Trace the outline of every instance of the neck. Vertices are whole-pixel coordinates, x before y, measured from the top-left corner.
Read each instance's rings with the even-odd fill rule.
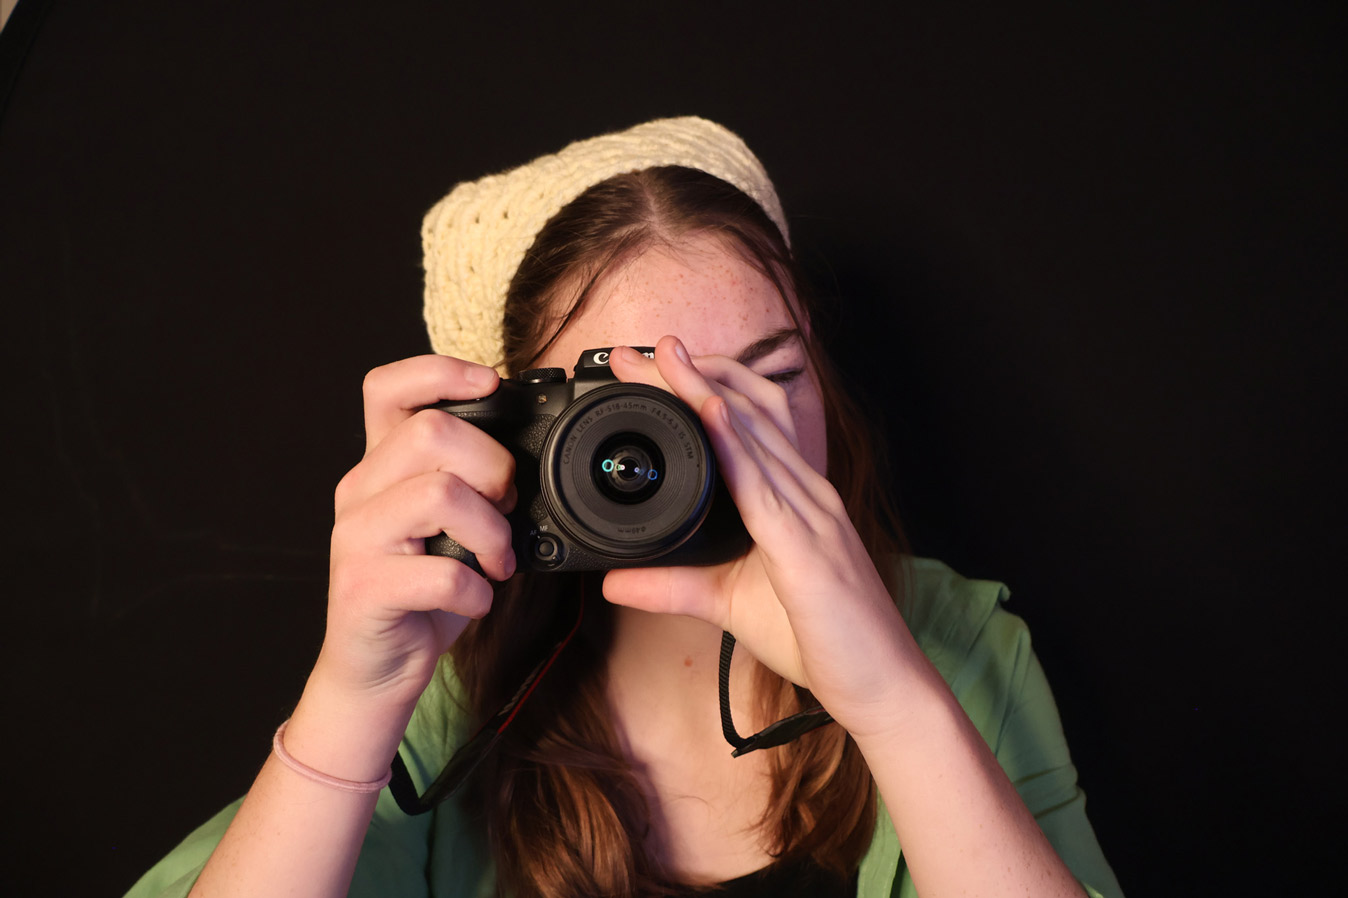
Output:
[[[614,608],[614,636],[608,657],[609,676],[639,681],[648,694],[654,691],[671,696],[681,695],[692,689],[716,688],[721,631],[713,625],[687,616],[651,613],[618,606]]]
[[[656,744],[674,745],[704,742],[724,746],[720,723],[718,683],[721,630],[709,623],[685,616],[650,613],[622,607],[614,607],[614,637],[607,657],[608,691],[620,738],[627,750],[642,754],[641,747]],[[742,648],[736,650],[730,685],[733,714],[742,731],[758,717],[753,699],[756,661]]]
[[[771,787],[768,755],[761,752],[734,759],[721,731],[718,690],[721,629],[696,619],[615,607],[613,642],[607,658],[607,690],[614,734],[651,808],[650,830],[646,839],[647,851],[681,881],[711,883],[734,878],[769,864],[760,817],[767,805]],[[738,649],[731,672],[732,711],[742,732],[750,722],[757,662],[746,652]]]

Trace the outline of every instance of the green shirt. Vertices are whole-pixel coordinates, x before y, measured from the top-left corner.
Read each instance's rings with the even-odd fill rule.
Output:
[[[1001,608],[1010,593],[1001,583],[964,579],[940,562],[912,558],[905,563],[906,619],[920,646],[941,673],[1063,860],[1092,896],[1118,896],[1122,893],[1091,829],[1048,682],[1032,650],[1025,622]],[[494,893],[494,869],[484,834],[456,799],[445,802],[432,812],[415,817],[403,815],[386,789],[381,795],[362,849],[349,894],[353,898],[429,896],[436,898],[490,898]],[[446,657],[417,706],[400,749],[419,791],[423,791],[469,734],[469,724],[455,699],[457,682]],[[207,822],[141,878],[126,898],[185,896],[238,808],[238,801]],[[860,867],[859,897],[917,896],[887,812],[881,807],[872,844]]]

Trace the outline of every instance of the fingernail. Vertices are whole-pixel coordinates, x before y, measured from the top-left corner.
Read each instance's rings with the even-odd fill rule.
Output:
[[[497,380],[497,375],[494,369],[480,365],[474,364],[465,369],[464,376],[469,385],[477,388],[486,389],[494,387]]]
[[[505,557],[504,564],[504,568],[506,579],[508,579],[513,576],[516,570],[516,559],[513,551]]]
[[[687,351],[681,341],[676,338],[674,346],[674,350],[677,357],[685,364],[691,366],[691,360]]]
[[[634,349],[628,346],[620,346],[613,349],[611,355],[619,357],[625,362],[634,362],[638,356]]]

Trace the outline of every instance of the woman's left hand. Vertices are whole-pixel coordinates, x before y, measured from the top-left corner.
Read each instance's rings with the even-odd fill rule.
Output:
[[[729,631],[763,664],[812,692],[857,744],[885,802],[918,890],[925,894],[986,894],[1014,890],[1028,895],[1081,895],[1081,889],[1046,838],[983,739],[909,632],[832,485],[798,451],[809,442],[803,428],[798,442],[789,408],[779,388],[726,358],[700,357],[694,367],[676,340],[666,337],[659,342],[654,363],[616,351],[611,364],[619,377],[669,388],[699,411],[736,504],[755,544],[744,558],[718,567],[617,570],[606,575],[605,594],[613,602],[652,611],[692,615]]]
[[[612,570],[603,588],[609,601],[648,611],[689,615],[728,631],[764,665],[810,691],[853,736],[893,728],[894,691],[903,688],[902,670],[913,662],[917,648],[832,484],[802,456],[785,390],[736,362],[720,356],[699,357],[695,365],[676,337],[661,339],[652,361],[631,350],[615,350],[610,364],[620,380],[646,383],[672,391],[698,412],[715,450],[722,473],[755,545],[744,557],[719,566]]]

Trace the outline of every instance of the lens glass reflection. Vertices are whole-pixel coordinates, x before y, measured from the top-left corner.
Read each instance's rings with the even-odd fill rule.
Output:
[[[616,434],[605,440],[596,453],[591,468],[594,482],[603,494],[614,501],[626,504],[635,504],[647,501],[660,490],[664,462],[658,448],[644,435],[629,432]]]

